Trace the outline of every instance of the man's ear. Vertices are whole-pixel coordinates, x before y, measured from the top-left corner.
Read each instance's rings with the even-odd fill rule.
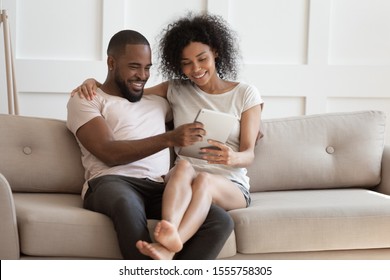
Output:
[[[115,60],[112,56],[108,56],[107,58],[107,62],[108,68],[110,71],[114,69],[115,64]]]

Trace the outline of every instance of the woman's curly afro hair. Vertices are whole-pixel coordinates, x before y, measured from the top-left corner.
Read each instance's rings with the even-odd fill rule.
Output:
[[[224,19],[220,16],[208,14],[203,14],[195,15],[189,12],[189,14],[168,25],[163,31],[159,42],[160,70],[163,77],[170,80],[175,79],[185,80],[189,79],[183,73],[181,69],[181,57],[182,51],[186,46],[192,42],[199,42],[207,45],[218,54],[215,62],[217,72],[220,78],[236,80],[238,72],[238,61],[240,57],[236,33],[232,30]]]

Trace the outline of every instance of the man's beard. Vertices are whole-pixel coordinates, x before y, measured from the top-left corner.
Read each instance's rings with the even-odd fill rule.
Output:
[[[115,75],[115,81],[123,96],[125,98],[132,103],[140,101],[143,95],[143,90],[140,92],[132,92],[127,85],[126,81],[120,78],[119,75]]]

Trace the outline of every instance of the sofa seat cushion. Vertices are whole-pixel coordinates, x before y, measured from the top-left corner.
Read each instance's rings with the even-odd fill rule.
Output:
[[[338,250],[376,248],[390,248],[390,196],[363,189],[336,189],[332,190],[305,190],[256,193],[252,194],[252,205],[245,209],[234,210],[230,212],[235,222],[237,249],[239,253],[253,254],[258,253],[293,252],[307,251]]]
[[[14,193],[14,195],[20,240],[21,253],[34,256],[84,257],[99,258],[122,258],[117,241],[116,234],[111,221],[108,217],[102,214],[90,211],[82,208],[82,200],[80,195],[62,194]]]
[[[80,195],[64,194],[14,193],[14,197],[19,231],[21,253],[30,256],[41,256],[79,258],[91,258],[118,259],[122,258],[119,248],[115,231],[111,220],[105,215],[84,209],[82,206],[83,203]],[[236,240],[233,232],[225,245],[218,258],[230,257],[236,254]],[[150,230],[154,229],[156,221],[150,219],[147,224]]]

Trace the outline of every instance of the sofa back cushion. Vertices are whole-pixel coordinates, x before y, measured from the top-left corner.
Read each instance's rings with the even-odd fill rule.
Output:
[[[14,192],[49,192],[80,193],[84,182],[84,169],[81,162],[81,156],[79,147],[73,135],[66,127],[65,121],[49,119],[30,117],[7,115],[0,115],[0,171],[9,182],[11,187]]]
[[[248,170],[251,186],[251,192],[300,189],[323,189],[330,188],[363,187],[369,188],[378,184],[381,178],[381,162],[384,145],[385,119],[385,113],[377,111],[359,111],[361,112],[333,113],[264,120],[263,125],[264,136],[259,142],[256,148],[256,157],[255,161]]]

